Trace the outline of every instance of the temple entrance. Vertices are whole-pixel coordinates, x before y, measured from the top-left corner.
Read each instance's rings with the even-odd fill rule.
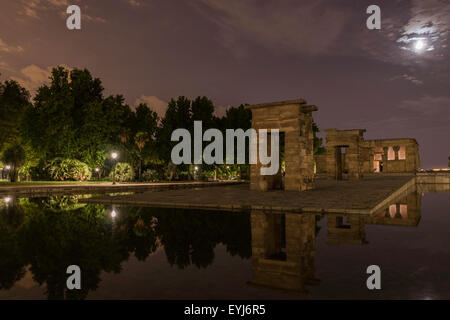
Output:
[[[382,172],[383,168],[383,152],[384,152],[383,148],[379,147],[375,147],[373,151],[374,152],[373,159],[373,172],[378,173]]]
[[[348,145],[343,145],[341,146],[336,146],[335,149],[335,160],[336,168],[335,172],[336,174],[335,179],[338,180],[344,180],[348,179],[348,170],[346,170],[346,157]]]
[[[374,160],[373,163],[374,167],[373,169],[375,173],[381,173],[383,170],[383,161],[379,160]]]
[[[325,129],[326,135],[327,165],[327,178],[335,180],[342,180],[346,179],[351,180],[357,180],[362,178],[362,149],[360,143],[363,139],[363,134],[365,130],[359,129],[347,130]]]
[[[266,191],[276,189],[298,191],[302,191],[314,189],[314,143],[312,127],[312,112],[317,111],[317,107],[313,105],[308,105],[303,99],[277,102],[252,105],[247,105],[245,109],[250,109],[252,113],[252,129],[257,130],[271,130],[278,129],[280,134],[280,163],[279,171],[273,175],[264,175],[261,170],[265,166],[259,160],[250,166],[250,189],[255,190]],[[268,150],[271,139],[268,134]]]
[[[268,222],[268,226],[266,231],[265,256],[266,260],[267,259],[282,261],[286,261],[286,223],[285,214],[271,214],[265,216]]]

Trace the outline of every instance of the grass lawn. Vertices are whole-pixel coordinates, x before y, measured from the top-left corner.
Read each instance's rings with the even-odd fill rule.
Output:
[[[14,182],[12,183],[8,181],[4,180],[0,180],[0,186],[9,185],[44,185],[51,184],[55,185],[62,184],[87,184],[106,183],[111,183],[111,181],[34,181]]]

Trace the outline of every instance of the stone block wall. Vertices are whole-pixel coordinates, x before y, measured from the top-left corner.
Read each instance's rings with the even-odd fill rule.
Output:
[[[286,101],[247,106],[252,112],[252,128],[258,131],[260,129],[278,129],[280,133],[284,133],[285,141],[284,156],[285,162],[284,190],[302,191],[314,188],[314,166],[313,149],[312,112],[317,110],[316,106],[307,105],[305,100],[293,100],[291,101]],[[258,158],[258,164],[251,165],[250,174],[250,188],[253,190],[260,190],[264,191],[272,189],[280,189],[282,185],[281,180],[281,162],[279,172],[273,176],[264,176],[259,173],[262,166]],[[268,141],[270,144],[270,139],[268,136]]]
[[[251,216],[252,250],[252,283],[254,284],[289,290],[301,291],[305,291],[304,285],[314,279],[315,237],[315,215],[287,214],[268,214],[258,211],[252,211]],[[285,257],[274,258],[273,253],[281,249],[280,244],[284,244]]]
[[[362,172],[361,149],[360,145],[363,138],[363,134],[365,130],[361,129],[348,130],[326,129],[326,155],[327,159],[326,161],[327,165],[326,169],[328,178],[332,179],[341,180],[343,176],[344,170],[346,168],[349,179],[354,180],[362,178]],[[345,147],[345,156],[342,156],[342,151]]]
[[[317,169],[317,173],[327,173],[328,179],[341,180],[346,172],[349,180],[362,178],[364,173],[373,173],[377,172],[388,173],[414,173],[418,171],[420,167],[418,142],[414,139],[394,139],[364,140],[364,129],[343,130],[331,129],[326,129],[326,166],[324,170],[323,156],[318,156]],[[404,151],[404,160],[400,155],[401,151]],[[389,152],[392,157],[387,157]],[[341,152],[345,149],[345,153]]]
[[[380,139],[378,140],[368,140],[364,141],[363,146],[369,150],[370,154],[369,159],[364,160],[364,171],[369,173],[374,172],[374,155],[376,150],[382,150],[382,153],[383,173],[414,173],[418,171],[420,167],[419,154],[419,147],[417,141],[414,139]],[[399,159],[399,152],[401,147],[403,147],[405,151],[405,159]],[[390,147],[394,154],[394,159],[389,159],[388,154]]]

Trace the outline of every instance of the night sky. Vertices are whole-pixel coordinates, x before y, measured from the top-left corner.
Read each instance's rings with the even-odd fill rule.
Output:
[[[102,80],[107,94],[123,94],[130,105],[143,101],[162,115],[169,99],[182,95],[189,97],[205,95],[212,99],[221,115],[227,106],[303,98],[320,108],[313,116],[321,129],[332,128],[345,129],[366,128],[366,139],[385,138],[416,138],[420,144],[422,168],[447,167],[447,158],[450,154],[450,0],[339,0],[288,0],[284,1],[250,0],[91,0],[87,1],[65,0],[0,0],[0,80],[11,78],[17,80],[33,93],[38,86],[47,81],[51,67],[61,64],[72,67],[86,68]],[[66,26],[66,7],[71,4],[80,5],[82,12],[82,30],[69,31]],[[381,30],[367,30],[366,25],[366,9],[371,3],[381,6]],[[423,40],[424,48],[415,50],[418,40]]]

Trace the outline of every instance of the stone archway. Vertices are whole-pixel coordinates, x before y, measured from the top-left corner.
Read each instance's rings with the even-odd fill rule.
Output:
[[[276,175],[270,176],[260,174],[261,163],[258,161],[256,165],[251,165],[250,176],[250,188],[253,190],[263,190],[280,189],[279,185],[284,186],[284,190],[289,190],[302,191],[314,188],[314,155],[312,121],[313,123],[312,112],[319,110],[316,106],[307,104],[304,99],[267,103],[245,106],[252,111],[252,128],[256,130],[263,129],[271,130],[276,129],[284,133],[284,155],[285,165],[284,182],[280,183],[281,169]]]
[[[329,179],[342,180],[344,168],[347,170],[348,179],[353,180],[357,180],[362,178],[361,153],[361,148],[360,143],[363,142],[363,137],[364,129],[345,130],[327,129],[326,131],[326,150],[327,175]],[[345,148],[345,156],[342,156],[341,148]]]

